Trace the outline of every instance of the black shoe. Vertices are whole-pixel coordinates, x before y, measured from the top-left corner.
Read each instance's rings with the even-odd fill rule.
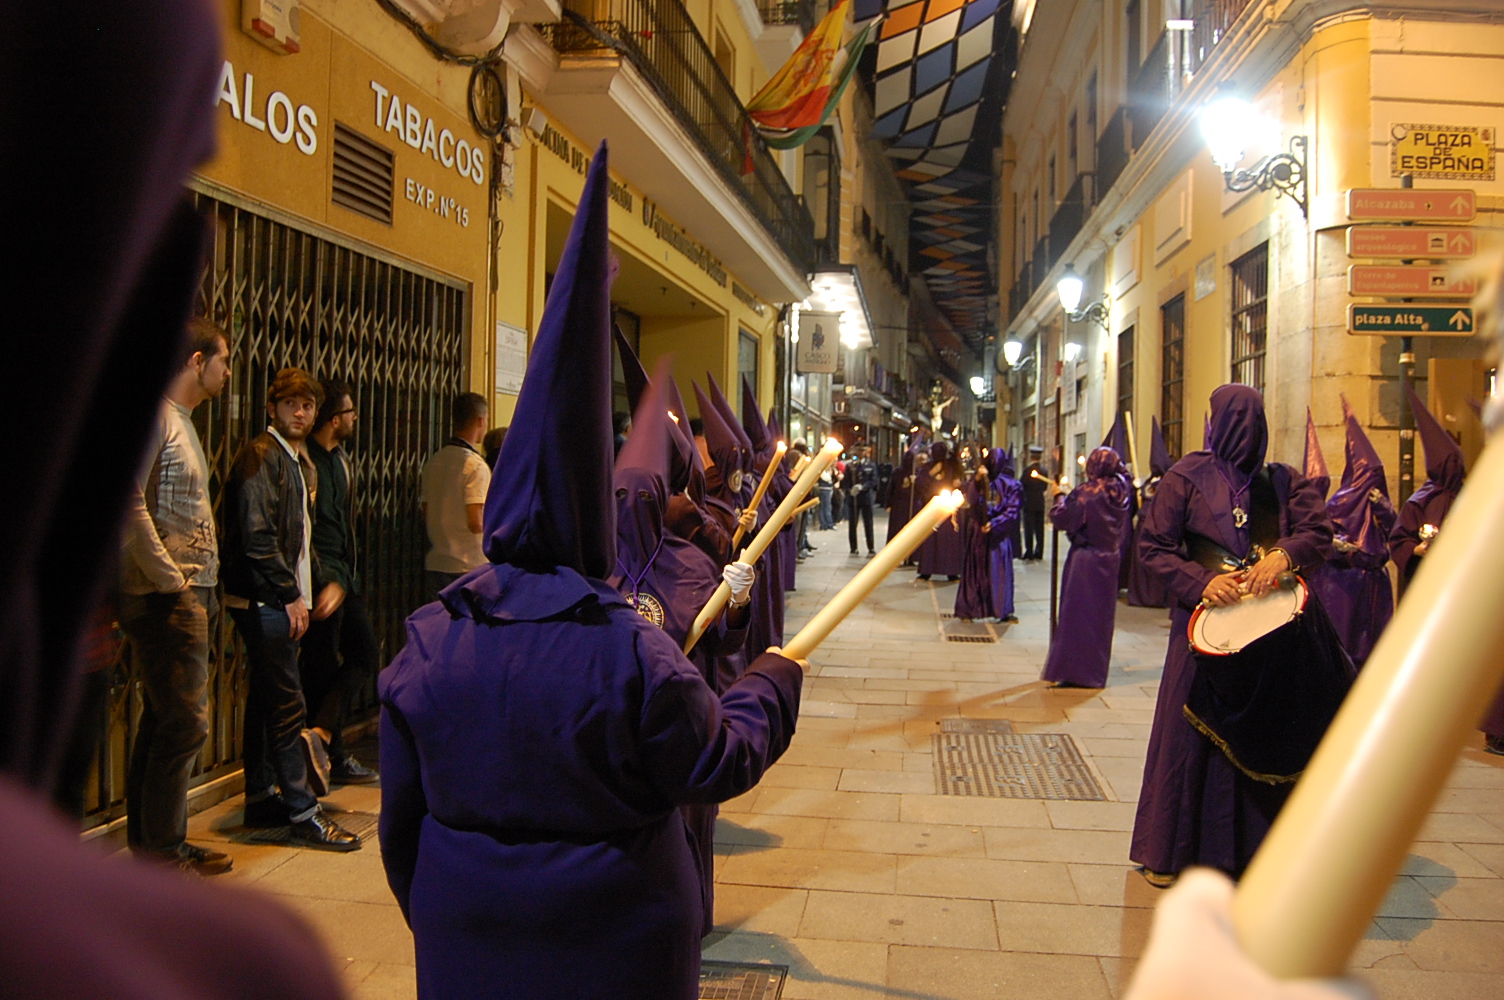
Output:
[[[804,545],[804,551],[808,553],[812,553],[818,551],[818,547],[811,545]]]
[[[855,556],[859,555],[858,549],[853,548],[849,551],[851,556]]]
[[[867,558],[871,558],[875,557],[876,553],[874,549],[869,548],[867,552]]]
[[[328,796],[330,789],[330,773],[331,767],[325,743],[322,737],[314,729],[304,729],[301,733],[300,743],[304,758],[308,784],[316,797]]]
[[[931,574],[926,574],[922,573],[917,575],[917,579],[927,581],[931,579]]]
[[[233,861],[227,854],[207,849],[184,841],[177,851],[177,867],[182,871],[202,877],[209,877],[229,872],[233,867]]]
[[[320,810],[304,820],[291,826],[291,843],[303,846],[340,852],[352,852],[361,849],[362,843],[359,837],[345,830],[329,818]]]
[[[1486,735],[1483,749],[1489,753],[1497,755],[1504,755],[1504,737],[1498,737]]]
[[[341,785],[373,784],[380,780],[378,772],[364,766],[352,756],[346,755],[331,765],[330,778],[331,783]]]
[[[286,803],[279,795],[274,794],[269,797],[245,804],[242,825],[247,828],[256,829],[278,828],[290,825],[289,813]]]
[[[947,580],[950,582],[954,582],[959,580],[959,575],[952,574],[947,576]]]

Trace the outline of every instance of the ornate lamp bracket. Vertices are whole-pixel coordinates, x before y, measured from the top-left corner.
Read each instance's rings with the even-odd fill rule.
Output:
[[[1242,168],[1224,172],[1225,188],[1231,192],[1244,192],[1256,189],[1263,191],[1273,189],[1288,196],[1300,206],[1303,216],[1308,218],[1307,157],[1307,136],[1297,135],[1290,139],[1290,151],[1266,156],[1251,168]]]
[[[1068,314],[1071,321],[1076,322],[1088,321],[1095,322],[1105,331],[1109,331],[1110,306],[1108,300],[1104,297],[1093,302],[1082,309]]]

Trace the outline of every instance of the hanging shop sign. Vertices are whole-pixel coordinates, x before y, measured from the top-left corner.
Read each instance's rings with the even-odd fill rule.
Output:
[[[1350,221],[1397,222],[1471,222],[1476,214],[1476,193],[1469,189],[1431,190],[1403,189],[1350,189],[1347,194],[1347,214]]]
[[[303,103],[296,104],[287,93],[261,84],[260,89],[252,72],[239,73],[230,60],[224,60],[214,105],[225,106],[234,120],[249,128],[262,132],[281,145],[293,144],[305,155],[312,156],[318,149],[318,116],[312,107]]]
[[[1347,234],[1347,253],[1349,257],[1445,260],[1472,258],[1476,252],[1476,238],[1473,229],[1459,227],[1433,228],[1397,226],[1348,227]]]
[[[1348,333],[1361,335],[1436,336],[1470,336],[1475,332],[1473,308],[1460,303],[1421,306],[1411,305],[1370,305],[1350,304],[1348,308]]]
[[[796,351],[796,370],[802,374],[832,374],[837,370],[838,340],[840,314],[831,312],[800,311],[799,316],[798,344]]]
[[[1398,177],[1407,174],[1420,178],[1473,181],[1491,181],[1495,179],[1494,129],[1490,127],[1407,123],[1391,125],[1390,159],[1391,175]]]

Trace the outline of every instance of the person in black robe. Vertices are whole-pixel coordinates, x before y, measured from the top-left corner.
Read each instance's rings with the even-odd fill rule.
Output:
[[[1022,522],[1023,534],[1022,561],[1042,560],[1044,551],[1044,530],[1050,481],[1050,477],[1042,462],[1043,448],[1032,444],[1029,448],[1030,462],[1023,470],[1020,480],[1023,492]]]

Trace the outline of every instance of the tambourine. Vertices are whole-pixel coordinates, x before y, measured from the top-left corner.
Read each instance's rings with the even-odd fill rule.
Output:
[[[1307,586],[1301,578],[1292,574],[1288,576],[1289,583],[1262,597],[1245,596],[1238,603],[1227,606],[1200,606],[1192,613],[1188,628],[1190,644],[1195,652],[1209,656],[1227,656],[1237,653],[1255,641],[1293,622],[1305,609],[1309,596]]]

